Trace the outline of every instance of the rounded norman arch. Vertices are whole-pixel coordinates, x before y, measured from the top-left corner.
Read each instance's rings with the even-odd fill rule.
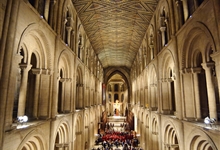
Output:
[[[163,139],[165,148],[175,148],[175,150],[176,150],[180,149],[179,144],[179,140],[180,142],[178,135],[177,131],[176,133],[177,129],[176,131],[174,124],[173,126],[173,123],[168,121],[166,124],[166,127],[164,129],[163,134],[164,132],[164,136]]]
[[[188,31],[185,36],[190,38],[186,38],[186,40],[181,43],[183,43],[182,48],[180,46],[180,49],[182,49],[182,65],[181,63],[182,68],[196,67],[192,65],[195,65],[194,59],[200,52],[202,56],[202,61],[203,63],[211,61],[210,60],[210,54],[216,51],[214,40],[208,28],[201,23],[197,22],[194,26],[197,26],[188,30]]]
[[[68,122],[69,121],[61,121],[59,125],[55,136],[54,145],[54,149],[57,150],[62,147],[67,147],[68,145],[68,147],[71,146],[66,144],[70,143],[70,128]]]
[[[17,150],[28,150],[32,149],[37,150],[47,150],[46,143],[46,139],[43,138],[47,136],[43,135],[45,134],[43,133],[38,130],[39,131],[33,130],[28,134],[26,135],[20,144]]]
[[[209,136],[209,135],[204,132],[203,131],[199,129],[196,129],[192,131],[188,136],[186,143],[187,143],[186,148],[186,149],[191,150],[199,149],[204,150],[218,150],[213,141]],[[217,142],[219,142],[218,140]]]
[[[27,26],[21,35],[21,37],[18,46],[17,53],[19,54],[21,50],[22,49],[23,49],[25,58],[23,58],[26,63],[28,62],[28,58],[30,57],[32,52],[36,53],[34,54],[38,53],[40,59],[39,62],[39,68],[41,68],[48,69],[53,68],[52,59],[53,59],[52,56],[54,55],[50,55],[53,48],[54,47],[52,47],[48,45],[52,45],[42,30],[42,29],[39,25],[35,24],[31,24]],[[40,27],[41,29],[41,30],[39,29]]]

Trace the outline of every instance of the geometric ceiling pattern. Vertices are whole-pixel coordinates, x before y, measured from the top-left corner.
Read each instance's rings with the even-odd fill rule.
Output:
[[[75,8],[84,28],[92,46],[100,61],[104,68],[111,66],[112,67],[116,66],[120,67],[124,66],[130,69],[142,42],[148,26],[156,8],[159,0],[71,0]]]

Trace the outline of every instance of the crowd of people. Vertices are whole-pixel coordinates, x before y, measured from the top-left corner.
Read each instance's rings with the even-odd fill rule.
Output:
[[[123,132],[107,131],[109,132],[105,132],[102,136],[102,134],[98,134],[100,135],[96,141],[96,145],[100,145],[103,147],[96,149],[103,150],[113,150],[113,147],[116,147],[116,149],[120,147],[122,147],[123,150],[137,150],[139,142],[137,138],[133,133],[132,131],[130,132]]]

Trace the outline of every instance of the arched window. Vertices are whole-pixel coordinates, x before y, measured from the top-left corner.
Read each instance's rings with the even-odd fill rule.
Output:
[[[119,91],[118,84],[115,84],[114,87],[114,91],[117,92]]]
[[[114,102],[117,102],[115,101],[119,99],[118,94],[114,94]]]
[[[25,114],[30,117],[29,118],[33,117],[34,103],[35,96],[36,80],[36,76],[33,72],[32,69],[35,68],[36,68],[37,63],[37,59],[35,55],[36,54],[32,54],[31,56],[31,60],[30,63],[32,66],[32,68],[28,73],[27,91],[26,97]]]
[[[63,72],[61,68],[60,73],[60,79],[58,85],[59,83],[58,88],[58,103],[57,110],[58,108],[57,112],[60,113],[62,112],[62,104],[63,90],[63,84],[62,80],[63,76]]]
[[[79,35],[79,39],[78,48],[78,58],[81,58],[81,54],[82,40],[82,35]]]
[[[16,85],[15,90],[16,88],[14,100],[13,111],[13,119],[15,120],[17,117],[18,109],[19,95],[20,88],[22,76],[23,72],[21,68],[20,71],[17,73],[16,78],[16,83],[15,87]],[[19,64],[24,64],[24,52],[22,47],[20,50],[20,55],[22,56],[21,63]]]
[[[166,46],[167,42],[168,44],[169,38],[169,25],[167,13],[165,10],[165,8],[163,8],[161,13],[160,16],[160,27],[161,35],[162,41],[161,39],[162,43],[161,42],[162,46],[162,47]]]
[[[176,111],[175,95],[175,91],[174,82],[175,81],[171,80],[170,85],[170,93],[171,105],[171,109],[172,111]],[[170,70],[170,74],[169,78],[172,79],[173,76],[172,71],[173,70]]]

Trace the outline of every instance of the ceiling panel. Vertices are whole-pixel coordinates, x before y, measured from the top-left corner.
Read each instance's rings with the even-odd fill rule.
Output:
[[[130,69],[134,60],[142,41],[149,23],[156,8],[157,4],[159,0],[72,0],[73,4],[74,5],[88,37],[94,50],[102,64],[104,68],[117,66],[118,67],[124,66]]]

